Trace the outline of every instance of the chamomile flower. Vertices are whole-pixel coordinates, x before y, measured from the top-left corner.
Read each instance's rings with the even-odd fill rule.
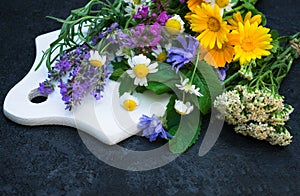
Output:
[[[90,56],[89,60],[90,64],[96,67],[100,67],[104,65],[106,61],[106,56],[104,55],[100,55],[98,51],[92,50],[90,52]]]
[[[142,54],[140,54],[138,55],[128,59],[128,63],[132,69],[130,69],[126,71],[132,79],[133,77],[134,79],[134,84],[136,85],[145,86],[149,85],[147,83],[147,78],[146,78],[148,74],[157,72],[158,70],[157,68],[158,64],[157,62],[150,64],[151,62],[151,60]]]
[[[120,98],[120,105],[126,110],[131,111],[135,110],[138,105],[139,105],[139,101],[137,97],[134,96],[127,92],[123,94]]]
[[[170,34],[175,35],[179,33],[180,33],[184,32],[185,28],[184,30],[184,24],[185,24],[184,22],[179,15],[175,14],[173,17],[169,18],[165,24],[167,30]]]
[[[165,45],[165,49],[164,50],[160,44],[157,45],[155,49],[153,47],[152,51],[154,52],[150,53],[157,59],[157,61],[161,62],[165,61],[167,57],[167,52],[165,52],[171,48],[171,44],[170,43]]]
[[[190,102],[188,102],[184,103],[183,101],[179,100],[175,100],[175,104],[174,107],[177,113],[181,115],[186,115],[190,114],[193,110],[194,109],[193,104],[192,106]]]
[[[195,88],[195,85],[193,85],[189,84],[189,78],[187,78],[183,80],[182,76],[181,78],[181,84],[175,84],[176,87],[180,90],[184,91],[186,93],[194,94],[199,97],[200,96],[204,96],[199,92],[200,88]]]
[[[212,6],[213,8],[216,5],[218,5],[220,9],[220,11],[221,17],[223,14],[225,9],[226,12],[227,10],[227,12],[232,10],[232,6],[235,4],[231,3],[231,0],[206,0],[206,2],[210,3]]]

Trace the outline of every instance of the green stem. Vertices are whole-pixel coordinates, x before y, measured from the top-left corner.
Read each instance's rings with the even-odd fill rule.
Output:
[[[200,53],[200,49],[197,54],[196,61],[193,72],[191,78],[190,82],[189,80],[189,85],[192,85],[196,71],[198,66]]]
[[[130,23],[133,18],[133,15],[131,15],[129,19],[127,21],[125,25],[124,29],[127,29]]]
[[[228,78],[223,82],[223,85],[226,86],[229,84],[231,84],[229,83],[236,79],[239,75],[239,74],[240,73],[236,72]]]

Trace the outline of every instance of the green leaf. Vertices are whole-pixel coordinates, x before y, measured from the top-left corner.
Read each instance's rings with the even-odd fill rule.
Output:
[[[166,84],[166,83],[171,82],[177,81],[178,83],[178,79],[180,82],[180,78],[178,74],[176,74],[176,73],[169,64],[163,63],[159,63],[158,70],[157,72],[150,74],[147,77],[149,81],[154,81]]]
[[[166,121],[167,128],[169,131],[172,127],[177,126],[178,128],[178,124],[180,123],[180,120],[181,116],[176,112],[174,108],[175,102],[175,101],[177,98],[177,96],[176,95],[172,95],[170,98],[168,105],[167,103],[166,112],[166,117],[167,123]]]
[[[122,74],[124,74],[125,71],[121,68],[116,68],[118,69],[114,70],[110,77],[111,80],[117,81]]]
[[[177,73],[171,68],[170,64],[160,63],[158,67],[158,71],[147,76],[148,82],[148,86],[146,86],[147,89],[152,91],[157,94],[161,94],[169,92],[176,90],[175,84],[178,83],[179,83],[180,79],[179,74],[175,74]]]
[[[133,79],[126,73],[122,75],[120,79],[119,94],[119,96],[121,96],[126,92],[132,92],[134,88],[134,86]]]
[[[156,94],[160,94],[167,93],[172,91],[172,89],[166,85],[161,83],[152,81],[153,82],[149,81],[151,82],[148,82],[148,86],[146,86],[147,89],[152,91]]]
[[[198,97],[198,105],[197,105],[200,110],[202,114],[206,114],[210,112],[212,105],[212,100],[214,100],[216,96],[217,96],[223,92],[223,87],[220,82],[212,67],[202,60],[198,65],[200,73],[198,72],[197,71],[193,82],[196,86],[200,88],[200,93],[204,96]]]
[[[196,142],[200,133],[200,131],[202,120],[199,110],[192,110],[194,111],[187,115],[181,116],[181,120],[175,135],[174,136],[170,141],[169,139],[169,148],[172,153],[181,153],[185,152],[188,148]]]
[[[176,95],[174,95],[170,98],[166,111],[166,118],[167,122],[166,123],[168,132],[175,137],[170,140],[169,141],[169,148],[171,152],[176,153],[181,153],[185,151],[192,145],[196,142],[200,134],[201,127],[202,123],[202,118],[201,118],[199,110],[195,110],[191,113],[185,116],[182,116],[177,113],[174,108],[175,100],[177,99]]]

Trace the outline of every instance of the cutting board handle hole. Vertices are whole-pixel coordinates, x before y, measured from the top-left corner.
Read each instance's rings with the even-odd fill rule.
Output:
[[[29,100],[33,103],[37,104],[45,102],[48,98],[48,95],[43,94],[39,92],[37,88],[32,90],[31,90],[28,96]]]

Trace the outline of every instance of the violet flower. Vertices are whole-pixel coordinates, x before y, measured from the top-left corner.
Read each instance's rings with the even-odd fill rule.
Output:
[[[168,52],[167,58],[166,60],[167,62],[172,64],[172,68],[175,68],[176,66],[176,73],[178,73],[179,69],[185,64],[191,61],[195,56],[199,47],[199,43],[198,40],[191,36],[186,36],[188,37],[188,41],[187,43],[187,39],[182,37],[183,36],[177,36],[177,40],[178,40],[182,47],[176,47],[172,46]]]
[[[163,26],[164,26],[168,19],[171,18],[171,15],[168,15],[166,11],[164,11],[160,13],[156,20],[157,22]]]
[[[167,131],[165,131],[162,125],[162,123],[156,115],[152,115],[152,117],[149,117],[145,115],[141,115],[143,116],[139,119],[139,122],[137,126],[138,129],[143,130],[142,136],[144,136],[149,139],[150,142],[155,141],[157,138],[159,136],[164,139],[173,138],[172,134],[171,136]]]
[[[226,72],[229,68],[229,65],[227,64],[224,66],[226,67],[214,68],[214,70],[217,76],[221,82],[225,80],[226,76]]]
[[[140,19],[148,17],[149,11],[149,7],[147,6],[143,6],[139,8],[136,14],[135,14],[132,16],[136,19]]]

